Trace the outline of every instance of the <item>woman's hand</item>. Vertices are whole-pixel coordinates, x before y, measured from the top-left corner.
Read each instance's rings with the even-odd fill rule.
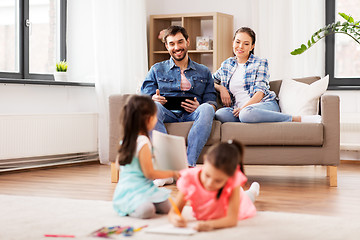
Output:
[[[231,104],[231,99],[230,95],[228,91],[225,86],[220,85],[219,87],[220,97],[222,102],[224,106],[229,107]]]
[[[213,228],[209,222],[205,221],[199,221],[195,227],[195,230],[200,231],[208,231],[213,230]]]
[[[241,110],[241,108],[234,108],[233,112],[232,112],[235,117],[239,117],[239,114]]]

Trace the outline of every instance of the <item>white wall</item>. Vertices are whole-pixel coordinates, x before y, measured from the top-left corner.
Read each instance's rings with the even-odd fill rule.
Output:
[[[356,113],[360,115],[360,91],[350,90],[346,90],[348,91],[327,91],[327,94],[337,95],[341,98],[340,105],[341,111],[343,115],[344,120],[347,120],[345,118],[351,114]]]
[[[0,148],[6,149],[0,153],[0,159],[18,157],[28,157],[45,155],[62,154],[82,151],[86,145],[86,151],[97,151],[97,126],[94,130],[94,124],[88,126],[88,122],[97,124],[98,105],[94,87],[62,86],[39,85],[23,84],[0,84],[0,112],[1,126],[4,130],[0,133]],[[88,116],[90,120],[86,121],[76,123],[76,119],[83,119],[84,116]],[[79,137],[87,140],[81,139],[77,145],[71,143]],[[11,118],[13,122],[6,120]],[[45,125],[46,119],[50,119]],[[58,130],[58,134],[52,135],[57,132]],[[87,142],[91,142],[90,146]],[[86,115],[83,113],[90,113]]]
[[[180,2],[176,3],[172,1],[162,0],[147,0],[147,15],[162,14],[191,13],[214,12],[219,12],[234,15],[234,29],[244,26],[252,27],[252,6],[251,1],[245,0],[227,0],[223,1],[213,0],[183,0]]]
[[[0,84],[0,114],[8,115],[15,114],[41,114],[64,113],[91,112],[98,112],[96,95],[94,87],[59,86],[20,84]]]
[[[342,149],[356,149],[360,151],[360,91],[353,91],[347,90],[349,91],[327,91],[326,95],[327,94],[336,95],[340,97],[340,107],[341,135],[341,139]],[[360,159],[360,152],[359,153],[359,161]]]
[[[360,91],[354,91],[327,91],[327,94],[338,95],[340,98],[340,102],[341,122],[340,127],[341,131],[340,138],[341,147],[340,158],[342,160],[351,160],[360,161]]]

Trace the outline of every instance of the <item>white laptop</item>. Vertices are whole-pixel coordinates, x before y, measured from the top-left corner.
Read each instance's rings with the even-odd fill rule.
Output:
[[[183,169],[188,168],[187,155],[186,149],[185,138],[183,137],[173,135],[165,134],[155,130],[152,130],[152,141],[154,157],[154,168],[160,170],[173,170],[178,171]]]

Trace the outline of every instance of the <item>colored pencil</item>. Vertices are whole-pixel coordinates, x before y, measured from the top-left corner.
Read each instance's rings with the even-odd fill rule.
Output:
[[[52,234],[44,234],[44,237],[55,237],[70,238],[75,238],[75,235],[66,235]]]

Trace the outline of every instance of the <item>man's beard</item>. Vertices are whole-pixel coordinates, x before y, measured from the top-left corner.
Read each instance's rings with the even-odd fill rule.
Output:
[[[173,51],[171,55],[176,61],[181,61],[185,58],[187,54],[186,55],[187,51],[188,50],[183,49],[179,50],[182,51],[183,55],[184,56],[178,57],[176,57],[176,55],[174,53]]]

